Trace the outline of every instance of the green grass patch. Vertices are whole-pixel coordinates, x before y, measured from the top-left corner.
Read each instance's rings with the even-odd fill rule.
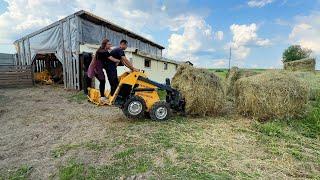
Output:
[[[24,165],[19,168],[13,170],[9,170],[9,171],[1,173],[0,175],[0,179],[7,180],[7,179],[10,180],[24,180],[29,179],[30,173],[32,172],[33,168],[33,167],[26,165]]]
[[[295,72],[295,75],[303,80],[304,80],[309,84],[310,88],[310,100],[319,100],[320,98],[320,73],[304,72]]]
[[[78,92],[67,97],[67,99],[71,102],[76,102],[80,104],[81,104],[88,100],[86,95],[81,91]]]
[[[227,69],[223,69],[224,68],[220,69],[207,69],[212,72],[222,79],[222,80],[226,79],[227,75],[229,70]],[[243,69],[241,70],[256,72],[256,73],[260,73],[266,71],[266,69]]]
[[[104,143],[92,141],[88,142],[86,142],[78,144],[70,144],[62,145],[55,149],[51,151],[51,156],[54,158],[59,158],[65,155],[69,150],[81,148],[85,148],[89,150],[97,151],[101,151],[104,148],[106,148],[106,144]]]
[[[65,166],[60,167],[59,172],[59,179],[63,180],[74,179],[117,179],[121,177],[129,177],[135,175],[144,173],[152,169],[153,165],[151,161],[147,159],[143,158],[139,158],[137,159],[128,159],[116,161],[109,165],[95,167],[90,165],[85,165],[74,160],[72,160]]]
[[[214,72],[214,74],[215,74],[223,80],[224,79],[227,77],[228,71],[225,71],[221,72]]]
[[[90,142],[84,143],[84,147],[85,147],[90,150],[99,151],[106,147],[106,145],[104,143],[91,141]]]
[[[289,151],[291,155],[295,158],[299,160],[303,160],[304,158],[303,152],[299,149],[293,149],[295,148],[289,150]]]
[[[127,149],[123,151],[117,153],[113,156],[117,159],[123,159],[128,157],[134,154],[135,153],[135,149],[131,148]]]
[[[0,101],[4,101],[8,99],[8,97],[3,95],[0,95]]]
[[[159,96],[160,100],[166,100],[166,94],[167,94],[165,90],[159,90],[157,91]]]
[[[306,117],[299,119],[295,119],[281,120],[271,121],[264,123],[258,123],[257,122],[256,127],[261,133],[265,135],[285,138],[289,137],[292,138],[289,133],[294,133],[298,135],[302,135],[309,138],[316,138],[320,137],[320,100],[319,100],[315,102],[314,102],[310,108],[310,110],[306,116]]]
[[[288,125],[296,131],[306,137],[313,138],[319,138],[320,136],[320,99],[318,99],[317,102],[314,103],[312,109],[306,117],[302,119],[290,121],[288,121]]]
[[[8,97],[4,95],[0,95],[0,104],[1,106],[5,106],[8,101],[9,101],[9,97]]]
[[[258,132],[257,137],[262,146],[267,148],[267,151],[273,154],[281,156],[286,153],[291,155],[294,158],[300,161],[311,161],[320,163],[315,157],[319,156],[318,150],[320,149],[319,144],[313,144],[313,139],[320,139],[320,100],[313,105],[312,109],[306,117],[301,119],[281,120],[283,121],[278,120],[262,123],[257,122],[254,126]],[[309,148],[308,152],[304,150]]]
[[[170,148],[174,146],[174,144],[171,139],[170,134],[169,134],[163,129],[159,129],[159,131],[157,132],[152,134],[151,140],[152,142],[162,144],[160,145],[166,148]]]
[[[79,144],[66,144],[68,145],[63,145],[51,151],[51,156],[54,158],[59,158],[67,153],[69,150],[74,149],[81,147],[81,145]]]
[[[68,180],[72,179],[77,180],[82,180],[86,179],[85,176],[85,168],[83,164],[81,163],[76,162],[75,160],[71,160],[67,165],[60,168],[59,171],[59,179],[62,180]]]
[[[286,138],[291,137],[287,134],[287,130],[285,128],[284,124],[278,121],[272,121],[274,122],[260,123],[256,124],[256,126],[259,132],[264,135],[267,136],[281,138]]]
[[[234,179],[232,178],[233,176],[228,172],[212,172],[208,169],[200,166],[202,166],[203,165],[196,163],[191,163],[190,166],[184,167],[174,166],[170,166],[168,167],[164,170],[166,174],[169,177],[174,177],[177,179],[208,179],[223,180]]]
[[[213,73],[222,79],[225,79],[228,73],[228,69],[209,69],[209,71],[213,72]]]

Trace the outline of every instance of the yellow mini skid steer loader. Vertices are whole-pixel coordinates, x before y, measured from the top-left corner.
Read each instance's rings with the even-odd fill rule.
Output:
[[[119,84],[113,96],[108,96],[108,105],[114,105],[121,108],[124,114],[129,118],[134,119],[138,119],[146,117],[147,114],[149,114],[151,119],[159,121],[167,120],[172,115],[172,111],[184,113],[185,102],[181,95],[179,91],[176,90],[170,86],[170,80],[166,78],[166,84],[161,84],[151,80],[145,75],[144,70],[139,72],[126,72],[122,74],[119,78]],[[99,103],[99,99],[100,95],[98,90],[94,89],[89,89],[88,97],[90,101],[95,103]],[[157,90],[166,91],[166,100],[161,101]]]

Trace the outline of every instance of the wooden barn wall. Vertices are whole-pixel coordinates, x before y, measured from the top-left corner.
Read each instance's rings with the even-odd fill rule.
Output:
[[[32,86],[33,84],[32,78],[31,67],[29,66],[23,66],[9,65],[7,66],[0,66],[0,88],[13,87],[19,87]]]

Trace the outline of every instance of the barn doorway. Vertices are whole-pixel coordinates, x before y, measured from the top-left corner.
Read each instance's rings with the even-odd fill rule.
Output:
[[[62,64],[53,53],[49,53],[47,54],[37,54],[34,59],[32,63],[33,76],[33,80],[35,84],[50,85],[61,85],[61,87],[64,83],[63,74],[63,66]]]

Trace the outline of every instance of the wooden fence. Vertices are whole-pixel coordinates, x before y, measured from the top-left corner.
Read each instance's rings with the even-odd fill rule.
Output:
[[[0,66],[0,88],[9,87],[19,87],[32,86],[33,84],[33,80],[32,75],[31,66]]]

